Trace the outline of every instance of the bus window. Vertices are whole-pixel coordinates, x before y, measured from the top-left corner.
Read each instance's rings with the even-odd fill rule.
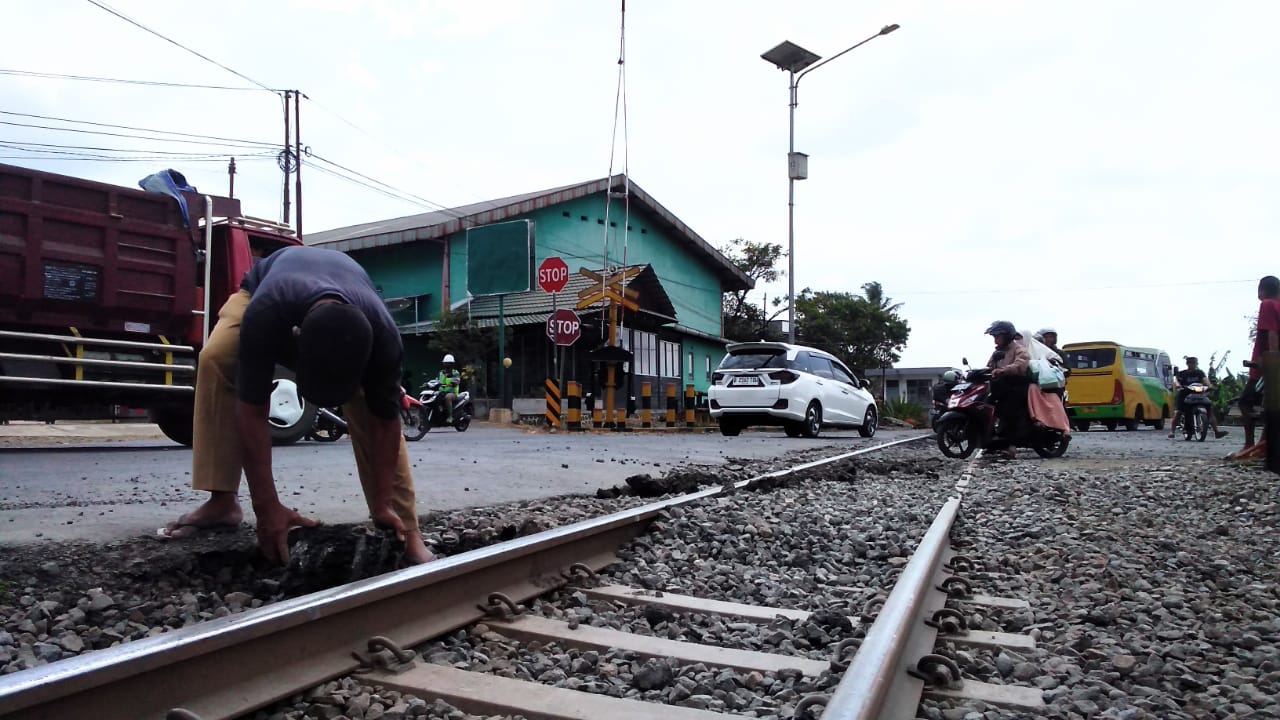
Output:
[[[1149,353],[1145,353],[1134,351],[1125,351],[1123,360],[1125,373],[1130,376],[1160,378],[1154,356]]]
[[[1067,368],[1074,369],[1096,369],[1110,367],[1115,363],[1116,352],[1115,348],[1092,348],[1065,351]]]

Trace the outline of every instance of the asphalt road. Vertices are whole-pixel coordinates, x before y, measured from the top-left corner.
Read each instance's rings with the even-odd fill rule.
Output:
[[[789,439],[781,432],[747,432],[733,439],[714,433],[665,433],[553,434],[477,423],[465,433],[436,430],[410,446],[420,511],[446,510],[585,493],[622,483],[626,477],[644,472],[657,476],[679,465],[718,465],[734,459],[777,457],[796,450],[831,447],[832,454],[907,436],[906,431],[882,431],[873,441],[860,438],[856,432],[825,433],[816,440]],[[190,488],[191,451],[165,441],[88,442],[70,446],[0,450],[0,544],[80,540],[100,543],[148,534],[208,497]],[[277,486],[283,501],[306,515],[332,523],[359,522],[368,518],[348,439],[331,444],[310,442],[275,449],[274,462]],[[246,490],[242,489],[241,497],[248,520],[252,521]]]
[[[584,493],[622,483],[627,476],[642,473],[660,475],[681,465],[716,465],[742,459],[781,457],[792,451],[830,447],[832,454],[908,436],[906,431],[882,430],[874,440],[863,440],[854,432],[826,433],[817,440],[787,439],[781,432],[749,431],[733,439],[710,433],[551,434],[477,423],[466,433],[434,431],[421,441],[409,444],[418,491],[419,511],[448,510]],[[164,441],[92,441],[72,446],[0,450],[0,544],[80,540],[100,543],[154,533],[156,528],[202,501],[205,496],[190,489],[191,451]],[[332,444],[309,442],[275,450],[276,481],[283,500],[307,515],[332,523],[359,522],[368,518],[348,440]],[[1095,430],[1075,436],[1065,458],[1051,462],[1083,466],[1102,465],[1121,467],[1128,461],[1167,458],[1173,463],[1191,459],[1216,459],[1241,446],[1240,429],[1234,428],[1227,439],[1201,443],[1167,439],[1166,432],[1143,429],[1135,432]],[[248,519],[252,521],[246,493],[241,492]],[[1035,458],[1030,451],[1022,450],[1019,457]]]

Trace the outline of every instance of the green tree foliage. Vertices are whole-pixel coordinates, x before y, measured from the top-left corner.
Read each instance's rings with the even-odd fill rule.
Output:
[[[769,340],[782,340],[780,334],[770,331],[769,322],[787,310],[780,299],[775,299],[771,305],[774,310],[770,313],[763,306],[752,301],[751,290],[741,290],[724,294],[722,305],[724,325],[724,336],[734,341]],[[783,253],[782,245],[770,243],[758,243],[739,238],[720,248],[720,252],[744,273],[753,280],[756,287],[768,283],[776,282],[783,274],[777,265]]]
[[[488,386],[485,374],[486,360],[496,358],[498,345],[497,327],[475,327],[471,325],[468,313],[465,309],[457,312],[445,312],[435,321],[427,346],[440,357],[447,353],[453,354],[467,384],[475,383],[478,390]],[[511,331],[508,327],[508,341],[511,341]]]
[[[1243,394],[1248,378],[1247,374],[1236,374],[1226,367],[1231,351],[1226,351],[1219,360],[1216,353],[1210,356],[1207,375],[1212,387],[1209,393],[1213,403],[1213,411],[1219,420],[1224,419],[1229,410],[1231,401]]]
[[[901,306],[885,296],[879,283],[874,282],[863,285],[864,295],[835,292],[816,292],[806,287],[797,298],[797,342],[825,350],[835,355],[856,372],[895,364],[907,342],[910,330],[908,323],[897,314]]]

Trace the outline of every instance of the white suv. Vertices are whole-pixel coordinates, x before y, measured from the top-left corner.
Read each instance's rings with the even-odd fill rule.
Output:
[[[878,411],[866,381],[861,381],[839,360],[830,354],[813,348],[774,342],[753,342],[728,345],[726,355],[715,372],[708,396],[711,414],[717,421],[723,436],[736,436],[748,425],[782,426],[789,437],[817,437],[823,427],[857,428],[863,437],[872,437],[878,428]]]

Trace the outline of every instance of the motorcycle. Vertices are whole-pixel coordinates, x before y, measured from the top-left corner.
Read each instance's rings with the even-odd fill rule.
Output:
[[[312,427],[306,434],[307,439],[320,442],[334,442],[340,439],[343,435],[348,433],[348,424],[342,416],[340,407],[328,408],[320,407],[317,412]]]
[[[1028,447],[1044,458],[1056,458],[1064,454],[1070,442],[1070,435],[1032,422],[1028,428],[1004,428],[996,415],[996,407],[990,398],[992,371],[989,367],[969,370],[963,381],[955,386],[947,403],[947,410],[939,419],[935,430],[937,445],[944,455],[954,458],[968,458],[975,450],[986,447],[994,440],[1004,440],[1017,447]]]
[[[407,441],[419,441],[427,432],[430,426],[426,422],[427,415],[422,401],[401,390],[401,417],[402,433]]]
[[[1208,386],[1201,383],[1192,383],[1184,387],[1188,391],[1182,402],[1182,408],[1183,413],[1182,428],[1184,439],[1190,441],[1194,437],[1203,442],[1206,438],[1210,424],[1210,418],[1209,414],[1212,410],[1212,401],[1207,393]]]
[[[420,408],[422,431],[424,435],[430,428],[450,426],[446,421],[447,415],[440,407],[441,393],[442,389],[438,380],[432,379],[423,385],[418,401]],[[469,391],[460,390],[455,395],[452,427],[459,432],[466,431],[472,419],[473,405]]]

